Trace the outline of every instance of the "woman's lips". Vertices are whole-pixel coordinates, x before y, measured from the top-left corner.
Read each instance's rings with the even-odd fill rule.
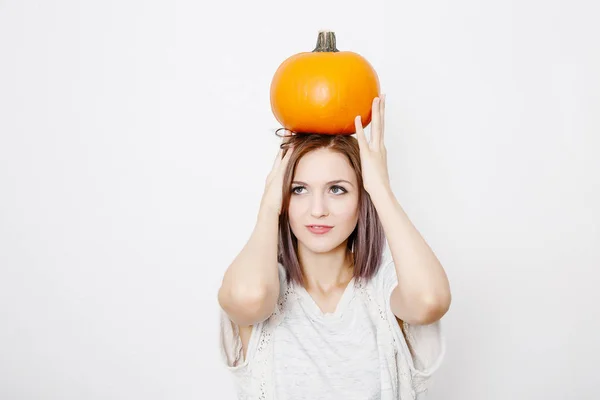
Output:
[[[334,226],[322,225],[308,225],[307,227],[310,232],[316,234],[324,234],[330,231],[333,227]]]

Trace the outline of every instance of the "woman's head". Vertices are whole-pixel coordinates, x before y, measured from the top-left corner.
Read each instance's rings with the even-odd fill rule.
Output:
[[[354,275],[359,279],[369,279],[376,271],[381,261],[384,243],[384,235],[379,218],[368,194],[363,187],[359,147],[356,138],[346,135],[295,134],[282,146],[291,148],[292,153],[284,176],[283,189],[283,203],[280,218],[279,241],[279,260],[287,270],[288,281],[303,284],[304,280],[298,258],[298,248],[314,253],[325,253],[343,248],[346,252],[351,252],[354,265]]]

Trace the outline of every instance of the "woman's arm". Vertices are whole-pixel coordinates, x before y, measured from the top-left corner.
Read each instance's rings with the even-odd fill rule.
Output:
[[[422,236],[414,226],[400,205],[389,186],[383,186],[379,189],[372,190],[370,196],[379,215],[394,262],[399,285],[393,290],[390,301],[392,312],[400,319],[413,324],[428,324],[437,321],[448,311],[451,301],[451,293],[448,280],[445,271],[437,258]]]
[[[277,259],[278,224],[279,214],[264,207],[259,213],[255,227],[247,243],[226,271],[218,295],[218,299],[221,306],[233,322],[240,326],[249,326],[267,319],[272,313],[279,295],[279,283]]]
[[[363,184],[365,189],[369,194],[378,213],[394,260],[398,283],[397,287],[393,290],[390,301],[391,308],[396,317],[410,324],[428,324],[439,320],[449,309],[451,298],[449,283],[444,270],[437,258],[423,238],[411,222],[398,202],[391,189],[387,165],[387,152],[384,144],[385,106],[385,96],[373,98],[372,111],[371,141],[367,141],[362,125],[361,117],[357,116],[355,120],[356,131],[360,149]]]
[[[267,178],[264,193],[261,201],[256,225],[247,243],[226,271],[218,295],[218,300],[222,308],[228,315],[230,320],[241,327],[250,326],[266,319],[273,313],[279,294],[279,274],[277,261],[279,218],[282,205],[283,177],[292,153],[291,148],[286,150],[280,147],[272,169]],[[283,140],[284,144],[290,137],[286,137]]]

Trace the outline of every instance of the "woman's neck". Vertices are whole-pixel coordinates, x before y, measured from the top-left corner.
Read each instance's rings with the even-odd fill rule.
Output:
[[[351,253],[347,251],[345,243],[327,253],[315,253],[302,246],[298,247],[298,255],[305,279],[305,286],[307,290],[313,288],[325,291],[331,288],[341,286],[346,286],[353,276],[353,265]]]

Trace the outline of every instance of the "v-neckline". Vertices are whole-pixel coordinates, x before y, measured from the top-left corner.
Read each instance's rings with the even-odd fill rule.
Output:
[[[355,278],[352,277],[343,292],[333,312],[323,312],[314,299],[302,285],[298,285],[296,292],[300,296],[300,300],[305,300],[304,302],[314,315],[321,318],[336,318],[342,315],[352,297],[355,286]]]

